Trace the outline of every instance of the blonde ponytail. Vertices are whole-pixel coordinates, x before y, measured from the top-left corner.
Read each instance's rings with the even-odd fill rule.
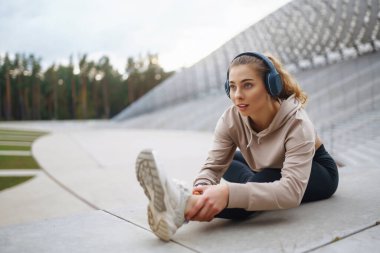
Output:
[[[284,68],[279,60],[273,56],[269,54],[265,54],[271,61],[275,67],[277,71],[281,77],[283,85],[283,89],[279,96],[278,97],[282,99],[286,99],[292,95],[295,94],[295,98],[304,106],[306,105],[308,98],[307,94],[303,91],[292,75]]]

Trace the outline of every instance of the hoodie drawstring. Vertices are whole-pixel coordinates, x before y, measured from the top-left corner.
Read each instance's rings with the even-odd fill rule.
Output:
[[[250,139],[247,146],[246,147],[246,148],[250,148],[249,147],[253,139],[253,135],[251,130],[249,131],[250,133]]]

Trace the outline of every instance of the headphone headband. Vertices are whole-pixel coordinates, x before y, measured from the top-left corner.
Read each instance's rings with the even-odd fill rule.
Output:
[[[245,55],[257,58],[263,61],[264,63],[269,69],[264,78],[264,83],[268,93],[273,97],[274,97],[278,96],[281,92],[283,88],[281,77],[273,64],[267,57],[259,53],[255,52],[245,52],[237,55],[232,61],[232,62],[236,59],[240,57]],[[227,79],[225,83],[225,90],[227,94],[228,97],[230,97],[229,78],[229,70],[228,68],[227,75]]]

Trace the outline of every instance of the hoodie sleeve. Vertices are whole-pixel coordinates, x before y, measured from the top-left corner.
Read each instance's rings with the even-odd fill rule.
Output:
[[[243,208],[247,210],[263,210],[286,209],[295,207],[299,205],[305,192],[310,175],[313,157],[315,150],[315,137],[313,127],[310,121],[298,120],[290,128],[285,140],[285,158],[281,172],[281,179],[277,181],[269,183],[257,183],[253,182],[244,184],[232,183],[228,183],[229,189],[229,199],[228,208]]]
[[[194,185],[201,183],[206,184],[212,184],[214,185],[219,183],[222,176],[229,166],[233,158],[236,148],[236,146],[229,133],[229,129],[224,119],[224,114],[218,121],[215,129],[213,143],[212,147],[208,153],[208,157],[205,163],[202,167],[198,175],[194,181]]]

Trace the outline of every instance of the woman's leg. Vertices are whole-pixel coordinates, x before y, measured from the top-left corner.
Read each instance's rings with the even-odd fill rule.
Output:
[[[281,179],[280,169],[266,169],[260,172],[256,173],[251,170],[241,154],[241,152],[237,151],[229,168],[222,177],[227,181],[236,183],[259,182],[272,182]],[[245,219],[257,212],[251,211],[247,211],[243,209],[239,208],[226,208],[219,213],[216,217],[218,218],[233,219]]]
[[[244,183],[248,182],[255,173],[251,170],[242,155],[240,151],[236,151],[230,166],[223,176],[224,179],[230,182],[240,183]]]
[[[246,163],[238,160],[237,157],[242,157],[241,152],[237,151],[231,164],[229,168],[222,177],[229,182],[240,183],[244,183],[248,182],[251,177],[255,174],[248,166]],[[220,213],[216,215],[217,218],[234,219],[236,220],[241,219],[245,219],[252,215],[253,213],[240,208],[224,208]]]
[[[319,200],[326,199],[333,195],[337,188],[339,179],[337,167],[335,162],[322,145],[317,149],[313,159],[310,178],[304,195],[301,203]],[[237,151],[231,165],[224,175],[223,178],[228,181],[238,183],[257,182],[261,183],[268,182],[273,182],[281,179],[281,169],[273,169],[269,168],[257,173],[253,172],[242,158],[241,152]],[[234,208],[230,209],[226,208],[215,217],[221,218],[234,219],[243,219],[248,217],[255,213],[254,211],[248,211],[238,208]]]
[[[326,199],[332,196],[335,192],[337,188],[339,180],[338,170],[336,164],[334,160],[325,149],[323,145],[316,151],[314,156],[310,178],[304,195],[302,201],[302,203]]]

